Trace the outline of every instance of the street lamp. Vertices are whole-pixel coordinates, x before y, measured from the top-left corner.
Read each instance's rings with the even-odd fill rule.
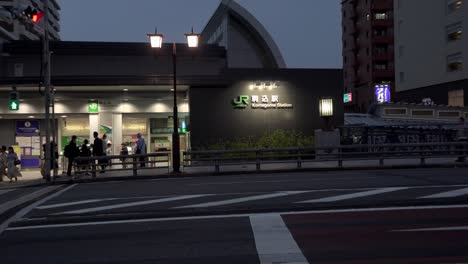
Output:
[[[172,49],[173,76],[173,89],[171,89],[173,92],[173,123],[172,146],[172,161],[173,173],[180,173],[180,150],[179,125],[177,101],[177,63],[176,65],[177,57],[177,53],[176,42],[173,42]],[[147,34],[150,39],[150,43],[152,48],[161,49],[164,36],[162,34],[158,34],[156,29],[155,34]],[[192,27],[192,32],[185,35],[187,39],[187,43],[189,48],[197,48],[199,44],[200,35],[194,33]]]
[[[331,98],[321,98],[319,102],[319,112],[320,116],[324,119],[325,123],[326,130],[330,130],[330,120],[333,115],[333,99]]]

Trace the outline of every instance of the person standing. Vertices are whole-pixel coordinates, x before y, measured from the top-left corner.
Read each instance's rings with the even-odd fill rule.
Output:
[[[94,132],[93,134],[94,138],[93,150],[92,151],[93,156],[100,158],[99,157],[104,157],[104,147],[103,140],[98,137],[98,132]],[[98,162],[99,165],[100,163],[101,169],[100,173],[104,173],[105,171],[105,166],[102,164],[106,163],[104,159],[99,159]]]
[[[68,159],[68,165],[67,172],[67,176],[72,176],[71,174],[73,163],[75,158],[79,156],[79,150],[76,144],[77,136],[75,135],[73,135],[69,144],[65,147],[64,152],[65,157],[69,158]]]
[[[124,156],[128,156],[129,153],[128,150],[127,146],[123,143],[121,145],[120,155]],[[126,159],[127,158],[122,158],[120,159],[122,162],[122,166],[125,170],[127,168]]]
[[[22,175],[17,167],[16,167],[20,162],[17,155],[14,151],[13,147],[10,146],[8,149],[7,163],[8,173],[8,178],[10,179],[10,183],[11,183],[14,177],[15,181],[17,181],[17,177],[21,177]]]
[[[88,146],[89,142],[86,138],[84,141],[84,142],[81,147],[80,153],[80,157],[87,159],[91,156],[91,151]],[[82,169],[86,170],[86,174],[84,175],[89,175],[88,171],[89,167],[89,160],[83,160],[81,164],[80,169]]]
[[[464,118],[460,116],[459,121],[459,122],[457,126],[457,142],[464,142],[464,143],[468,142],[468,128]],[[460,155],[456,161],[457,162],[464,162],[466,159],[466,152],[462,150],[461,152],[460,150]],[[457,148],[461,149],[465,149],[468,148],[468,145],[461,145]]]
[[[3,181],[3,176],[7,176],[6,170],[7,166],[7,154],[6,150],[7,150],[6,146],[2,146],[0,151],[0,181]]]
[[[138,141],[137,139],[136,149],[136,153],[134,154],[146,154],[146,144],[144,139],[141,134],[142,133],[138,133],[137,135]],[[143,157],[141,157],[139,158],[140,162],[140,167],[145,167],[145,158]]]

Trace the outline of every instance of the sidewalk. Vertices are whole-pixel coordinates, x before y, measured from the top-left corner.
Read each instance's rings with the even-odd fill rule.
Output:
[[[422,167],[419,159],[393,159],[385,160],[384,166],[380,167],[378,160],[343,161],[343,169],[338,168],[338,162],[334,161],[324,161],[302,162],[302,166],[300,170],[313,171],[336,170],[379,169],[402,168],[418,168]],[[105,179],[112,180],[110,179],[140,178],[170,176],[168,168],[155,168],[153,169],[138,170],[138,176],[133,176],[132,171],[108,171],[102,174],[98,173],[96,179],[90,176],[80,175],[73,180],[78,181],[99,181]],[[9,183],[9,181],[5,176],[0,183],[0,189],[22,187],[40,184],[46,182],[42,178],[39,169],[35,170],[22,170],[23,177],[18,178],[18,182]],[[262,164],[260,173],[284,171],[298,171],[297,162],[281,162],[272,164]],[[248,164],[244,165],[230,165],[220,166],[220,174],[250,173],[254,173],[258,172],[255,164]],[[456,163],[453,158],[434,158],[426,160],[426,167],[463,167],[468,166],[468,163]],[[214,166],[201,166],[199,167],[191,167],[181,168],[184,174],[188,176],[193,175],[216,175]],[[55,182],[71,182],[74,178],[62,174],[59,169],[59,177]]]

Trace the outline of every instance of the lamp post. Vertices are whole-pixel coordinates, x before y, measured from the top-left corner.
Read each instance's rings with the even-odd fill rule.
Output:
[[[331,98],[321,98],[319,102],[319,112],[321,117],[325,120],[326,130],[330,130],[330,119],[333,115],[333,99]]]
[[[172,42],[172,53],[173,75],[173,123],[172,146],[172,161],[173,173],[180,173],[180,148],[179,125],[177,101],[177,49],[176,42]],[[147,34],[150,39],[150,43],[152,48],[161,49],[163,41],[164,36],[162,34],[158,34],[156,29],[155,34]],[[193,27],[192,32],[185,35],[187,40],[188,48],[197,48],[199,44],[199,39],[200,35],[193,33]]]

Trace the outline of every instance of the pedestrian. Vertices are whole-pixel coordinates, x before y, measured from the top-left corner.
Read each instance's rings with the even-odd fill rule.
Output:
[[[122,143],[121,146],[120,155],[124,156],[128,156],[129,153],[126,144]],[[119,159],[122,161],[122,166],[125,170],[127,167],[126,160],[127,159],[123,157]]]
[[[109,140],[106,147],[106,149],[105,153],[107,157],[112,156],[112,145]],[[111,169],[112,166],[112,160],[111,158],[107,158],[106,162]]]
[[[21,177],[22,175],[19,170],[16,166],[20,164],[20,160],[19,160],[17,155],[14,151],[13,147],[10,146],[8,149],[7,163],[8,173],[8,177],[10,180],[10,184],[13,180],[14,177],[15,181],[19,180],[17,178],[17,177]]]
[[[142,133],[138,133],[137,136],[138,139],[136,143],[136,153],[134,154],[139,154],[141,155],[146,154],[146,144],[144,139],[141,134]],[[145,157],[141,157],[139,158],[140,162],[140,167],[145,167]]]
[[[88,176],[89,175],[88,171],[89,167],[89,158],[91,155],[91,151],[88,146],[89,142],[86,138],[84,141],[84,142],[81,147],[79,156],[82,158],[84,158],[80,164],[79,168],[86,170],[86,174],[84,175]]]
[[[103,140],[98,137],[98,132],[94,132],[93,134],[94,138],[94,142],[92,150],[93,157],[94,156],[98,158],[105,156],[104,155],[104,147]],[[102,165],[106,162],[105,161],[104,159],[98,159],[98,164],[100,164],[101,168],[100,174],[105,172],[105,165]]]
[[[7,154],[6,150],[7,150],[6,146],[2,146],[0,150],[0,181],[3,181],[3,176],[7,176],[6,170],[7,168]]]
[[[72,176],[71,173],[73,165],[74,159],[79,156],[80,153],[78,148],[76,144],[77,136],[75,135],[73,135],[70,142],[69,143],[65,148],[64,151],[64,156],[68,158],[68,165],[67,172],[67,176]]]
[[[461,142],[465,143],[468,142],[468,127],[463,117],[459,117],[459,122],[457,126],[457,142]],[[458,147],[460,155],[456,161],[457,162],[464,162],[466,159],[466,151],[465,151],[468,147],[468,145],[460,145]]]

